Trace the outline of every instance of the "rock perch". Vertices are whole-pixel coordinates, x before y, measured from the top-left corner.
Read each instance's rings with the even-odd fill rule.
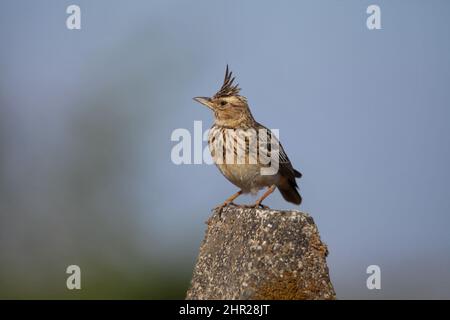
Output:
[[[187,299],[277,299],[281,300],[302,299],[335,299],[335,293],[329,275],[326,259],[328,252],[326,245],[321,242],[318,230],[313,220],[308,214],[296,211],[280,211],[268,209],[249,209],[232,206],[224,207],[221,215],[215,210],[207,222],[207,231],[201,246],[190,287],[187,293]]]

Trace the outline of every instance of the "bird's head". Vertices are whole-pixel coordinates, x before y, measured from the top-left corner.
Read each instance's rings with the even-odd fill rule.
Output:
[[[194,100],[210,108],[214,113],[216,125],[235,127],[250,121],[254,121],[247,102],[247,99],[239,94],[240,90],[238,84],[232,85],[235,79],[229,70],[227,64],[225,78],[222,86],[218,92],[211,97],[195,97]]]

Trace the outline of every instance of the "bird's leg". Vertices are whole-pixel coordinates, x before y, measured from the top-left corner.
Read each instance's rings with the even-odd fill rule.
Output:
[[[240,190],[234,194],[227,199],[226,199],[224,203],[220,205],[215,208],[217,211],[218,209],[220,213],[224,207],[230,204],[233,204],[233,200],[234,200],[242,194],[243,192],[244,191]]]
[[[269,207],[262,204],[262,201],[266,198],[272,193],[273,193],[276,187],[275,185],[271,185],[266,191],[254,204],[246,207],[255,208],[260,207],[266,209],[270,208]]]

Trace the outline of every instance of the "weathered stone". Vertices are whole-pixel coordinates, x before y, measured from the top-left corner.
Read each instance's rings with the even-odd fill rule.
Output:
[[[220,213],[215,210],[208,220],[206,234],[201,246],[190,287],[187,293],[187,299],[335,299],[335,293],[330,280],[326,259],[328,252],[326,245],[321,242],[318,230],[313,220],[308,214],[296,211],[280,211],[268,209],[248,209],[229,205]]]

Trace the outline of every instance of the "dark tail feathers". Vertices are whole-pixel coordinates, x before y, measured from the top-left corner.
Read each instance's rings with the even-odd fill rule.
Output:
[[[300,205],[302,201],[302,198],[297,189],[298,187],[294,177],[294,179],[283,178],[278,186],[278,188],[280,191],[284,199],[289,202],[293,203],[297,205]],[[295,171],[295,176],[301,175],[301,173],[297,171]]]

